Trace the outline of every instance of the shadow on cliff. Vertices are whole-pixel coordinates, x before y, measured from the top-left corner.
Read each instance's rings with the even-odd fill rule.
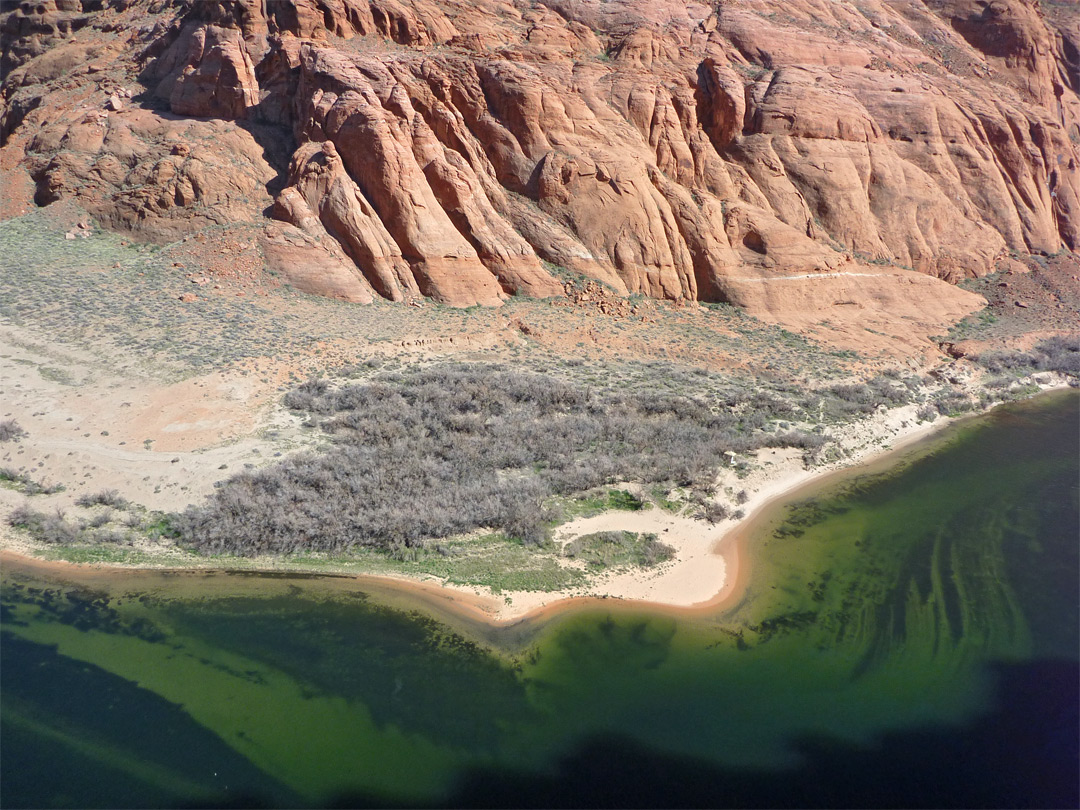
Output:
[[[136,81],[144,89],[129,99],[130,103],[153,112],[162,119],[168,121],[215,121],[225,124],[232,124],[248,133],[262,150],[262,158],[274,172],[274,176],[265,183],[266,192],[273,200],[288,184],[289,161],[298,146],[291,127],[285,124],[276,124],[265,120],[257,114],[252,119],[186,115],[171,112],[169,100],[155,94],[152,80],[141,74]],[[271,219],[272,203],[262,211],[263,215]]]

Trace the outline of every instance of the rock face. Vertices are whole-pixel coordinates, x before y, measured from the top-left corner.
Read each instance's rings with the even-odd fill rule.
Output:
[[[75,196],[103,221],[159,240],[214,222],[279,220],[264,241],[265,255],[304,288],[358,301],[425,295],[453,305],[496,304],[508,295],[553,296],[563,291],[551,264],[597,279],[623,294],[737,303],[764,317],[794,324],[851,302],[885,312],[908,308],[938,322],[970,312],[978,300],[946,284],[989,272],[1010,252],[1080,251],[1080,14],[1047,20],[1037,0],[724,0],[713,5],[661,0],[302,0],[171,3],[160,0],[49,0],[22,3],[2,17],[4,167],[30,172],[39,204]]]

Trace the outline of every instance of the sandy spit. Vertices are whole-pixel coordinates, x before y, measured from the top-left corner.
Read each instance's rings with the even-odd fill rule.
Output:
[[[74,482],[63,494],[34,498],[38,508],[69,508],[79,494],[112,488],[151,509],[173,510],[198,501],[212,491],[214,482],[246,466],[257,466],[290,451],[317,444],[319,439],[303,429],[297,416],[274,406],[278,377],[257,383],[251,377],[221,371],[169,385],[117,377],[85,358],[60,355],[46,346],[33,345],[0,327],[0,417],[16,419],[29,433],[21,442],[0,444],[0,464],[13,467],[29,465],[36,480]],[[745,526],[767,506],[811,482],[907,446],[944,428],[951,419],[919,423],[914,404],[877,413],[834,430],[842,458],[829,464],[806,470],[798,450],[764,449],[748,459],[752,471],[740,479],[735,468],[723,469],[715,480],[719,501],[742,511],[743,517],[712,524],[658,508],[635,512],[617,511],[572,521],[556,530],[557,544],[591,532],[618,530],[653,534],[675,549],[674,559],[650,569],[615,571],[592,578],[588,586],[565,591],[493,593],[485,588],[453,585],[431,577],[355,575],[360,581],[387,584],[416,593],[429,603],[493,624],[508,624],[543,615],[554,609],[601,600],[617,600],[679,612],[714,610],[736,597],[747,577],[736,540]],[[57,572],[125,567],[44,562],[39,548],[3,520],[24,496],[0,487],[0,564],[41,567]],[[196,562],[174,551],[141,568],[222,569],[221,561]],[[255,559],[242,565],[250,570],[301,570],[280,559]]]
[[[592,532],[621,530],[653,534],[676,550],[674,559],[650,569],[611,572],[596,577],[588,587],[552,592],[519,591],[496,594],[487,589],[401,575],[353,575],[360,581],[389,585],[414,593],[446,610],[501,626],[549,614],[552,610],[606,600],[620,600],[652,608],[685,612],[703,612],[718,609],[738,595],[748,572],[740,570],[739,531],[766,508],[812,482],[908,446],[936,432],[953,421],[945,418],[919,425],[914,418],[915,405],[876,414],[854,428],[848,426],[840,443],[849,455],[842,461],[806,470],[798,452],[762,449],[756,456],[756,469],[743,480],[727,469],[718,476],[718,491],[745,491],[744,517],[714,524],[657,508],[639,512],[615,511],[572,521],[559,527],[554,540],[559,544]],[[113,571],[126,566],[58,562],[35,559],[36,546],[7,525],[0,525],[0,565],[11,565],[59,574],[97,569]],[[256,560],[251,567],[258,570],[290,570],[287,562]],[[141,568],[171,569],[178,564],[164,555],[159,565],[137,566]],[[220,569],[221,565],[212,560],[193,566],[186,559],[183,568]]]

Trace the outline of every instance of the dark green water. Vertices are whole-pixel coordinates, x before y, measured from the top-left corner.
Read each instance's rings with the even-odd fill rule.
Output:
[[[4,807],[475,805],[500,806],[1077,806],[1080,573],[1080,395],[1072,391],[1001,409],[962,426],[893,469],[850,477],[760,524],[750,543],[751,580],[737,604],[709,616],[679,618],[620,607],[569,611],[541,626],[528,624],[497,630],[411,611],[387,594],[349,580],[217,574],[97,573],[61,581],[15,565],[3,570],[0,799]]]

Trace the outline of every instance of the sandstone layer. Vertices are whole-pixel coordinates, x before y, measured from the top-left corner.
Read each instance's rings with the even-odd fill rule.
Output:
[[[1080,13],[1045,13],[1037,0],[725,0],[709,4],[668,0],[314,0],[169,2],[165,0],[45,0],[3,6],[2,167],[10,190],[29,186],[38,205],[73,197],[104,224],[162,242],[199,228],[254,221],[266,225],[260,244],[267,261],[301,289],[357,301],[427,296],[452,305],[497,304],[508,295],[555,296],[563,291],[557,268],[602,281],[619,294],[732,303],[784,324],[905,317],[923,335],[979,306],[979,299],[951,285],[996,269],[1010,254],[1080,250]]]

